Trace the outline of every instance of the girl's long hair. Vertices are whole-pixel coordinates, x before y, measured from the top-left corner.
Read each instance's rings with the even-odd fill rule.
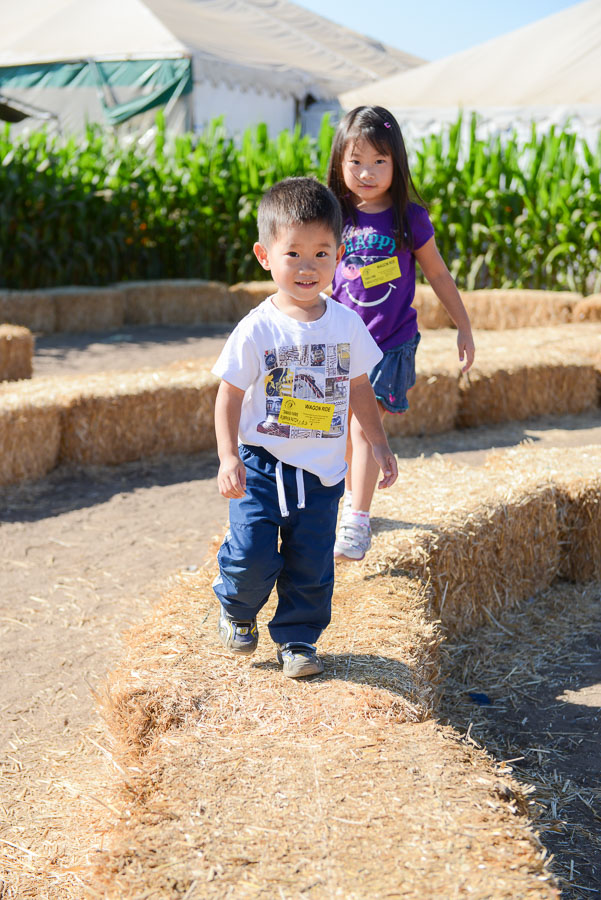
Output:
[[[410,173],[407,154],[400,128],[396,120],[387,109],[377,106],[360,106],[348,112],[340,122],[334,137],[328,166],[327,181],[330,188],[339,199],[345,219],[349,218],[357,225],[357,211],[343,177],[343,161],[346,148],[360,140],[366,140],[380,153],[391,156],[393,163],[393,177],[389,192],[392,200],[395,233],[398,246],[413,251],[414,242],[408,215],[408,207],[413,197],[425,206],[414,184]]]

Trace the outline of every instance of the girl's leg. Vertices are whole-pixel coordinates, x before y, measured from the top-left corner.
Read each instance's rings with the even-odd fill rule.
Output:
[[[356,511],[369,512],[371,504],[380,473],[379,467],[373,455],[371,445],[367,439],[356,417],[352,417],[350,427],[352,450],[351,474],[352,492],[352,508]],[[383,418],[385,411],[384,407],[378,402],[378,407],[381,419]]]
[[[344,557],[357,560],[362,559],[370,545],[371,539],[369,512],[379,475],[379,470],[368,442],[357,420],[353,417],[348,425],[352,444],[346,460],[351,459],[351,471],[347,481],[347,487],[352,486],[352,501],[344,507],[334,553],[335,557]],[[415,383],[415,354],[421,336],[417,335],[392,350],[385,351],[383,360],[368,374],[377,396],[389,398],[391,410],[401,414],[408,408],[406,393]],[[378,402],[381,419],[386,409]]]
[[[343,518],[350,513],[352,506],[352,465],[353,451],[351,437],[351,429],[350,424],[352,420],[352,412],[349,410],[349,423],[345,455],[345,461],[347,465],[347,473],[345,477],[345,489],[343,498],[342,513]]]
[[[349,429],[350,438],[347,453],[347,462],[350,466],[350,478],[347,478],[347,492],[334,553],[335,558],[358,560],[362,559],[369,548],[371,541],[369,511],[380,472],[379,467],[373,455],[372,448],[356,418],[352,416]],[[385,410],[378,402],[380,416],[383,417]],[[348,503],[350,485],[352,488],[352,501]]]

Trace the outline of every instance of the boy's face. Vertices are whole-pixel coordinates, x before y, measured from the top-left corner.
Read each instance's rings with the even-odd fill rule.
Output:
[[[308,308],[321,302],[318,295],[331,284],[337,264],[342,257],[344,245],[338,245],[331,229],[318,222],[309,224],[295,225],[282,229],[275,240],[267,247],[257,242],[253,249],[261,266],[270,272],[279,290],[278,295],[293,307]]]

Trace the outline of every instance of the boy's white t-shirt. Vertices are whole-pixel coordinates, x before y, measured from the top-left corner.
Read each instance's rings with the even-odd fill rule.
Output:
[[[321,294],[326,304],[325,313],[316,321],[300,322],[279,310],[269,297],[242,319],[228,339],[212,371],[223,380],[244,391],[238,439],[244,444],[264,447],[277,459],[316,474],[325,486],[337,484],[346,474],[345,452],[348,420],[350,379],[369,372],[383,355],[359,316],[353,311]]]

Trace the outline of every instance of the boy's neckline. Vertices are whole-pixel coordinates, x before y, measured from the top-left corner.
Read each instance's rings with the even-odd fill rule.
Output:
[[[324,302],[320,314],[313,318],[300,318],[285,309],[280,308],[275,301],[278,291],[268,298],[270,304],[277,313],[302,325],[310,325],[322,322],[326,316],[329,308],[327,295],[321,292],[318,296]],[[298,312],[303,312],[303,308],[295,305],[291,308]]]

